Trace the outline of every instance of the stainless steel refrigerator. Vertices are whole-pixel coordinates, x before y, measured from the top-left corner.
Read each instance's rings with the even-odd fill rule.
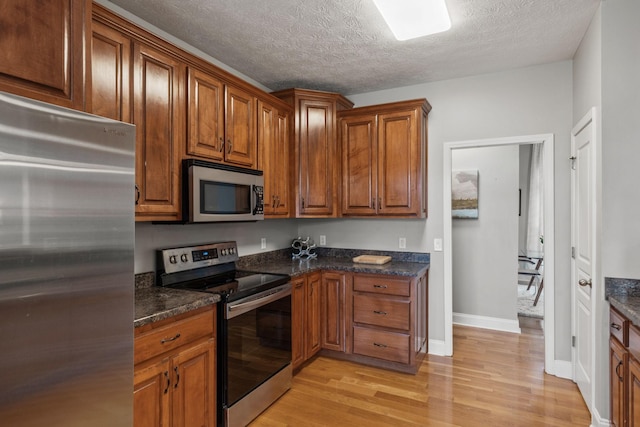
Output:
[[[134,126],[0,92],[0,425],[16,427],[46,426],[59,427],[116,427],[133,425],[133,416],[134,208]]]

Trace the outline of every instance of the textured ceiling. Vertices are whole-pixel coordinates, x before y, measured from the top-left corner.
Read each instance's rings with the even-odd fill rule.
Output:
[[[572,58],[601,0],[446,0],[451,17],[452,27],[451,31],[402,42],[396,41],[371,0],[110,0],[115,4],[195,47],[273,90],[297,87],[338,92],[347,95],[552,62]]]

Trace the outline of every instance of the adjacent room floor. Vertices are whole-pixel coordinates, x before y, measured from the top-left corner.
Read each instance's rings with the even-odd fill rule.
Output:
[[[417,375],[402,374],[322,357],[312,360],[294,377],[292,389],[254,421],[251,426],[479,426],[589,426],[590,415],[575,384],[571,381],[544,374],[544,338],[537,319],[527,318],[522,335],[454,325],[454,357],[427,356]]]

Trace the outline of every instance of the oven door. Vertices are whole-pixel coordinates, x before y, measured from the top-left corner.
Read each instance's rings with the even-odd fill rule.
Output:
[[[223,345],[221,357],[222,407],[224,411],[224,426],[243,426],[247,424],[291,387],[291,284],[287,284],[235,301],[226,303],[224,308]]]

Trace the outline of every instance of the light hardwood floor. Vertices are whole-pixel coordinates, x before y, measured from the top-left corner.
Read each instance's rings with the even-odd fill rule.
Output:
[[[454,357],[427,356],[417,375],[400,374],[347,362],[318,357],[305,366],[294,378],[292,388],[252,423],[250,427],[319,426],[540,426],[590,426],[590,416],[575,384],[567,380],[544,374],[543,369],[544,355],[542,334],[533,328],[520,335],[459,326],[454,326]]]

